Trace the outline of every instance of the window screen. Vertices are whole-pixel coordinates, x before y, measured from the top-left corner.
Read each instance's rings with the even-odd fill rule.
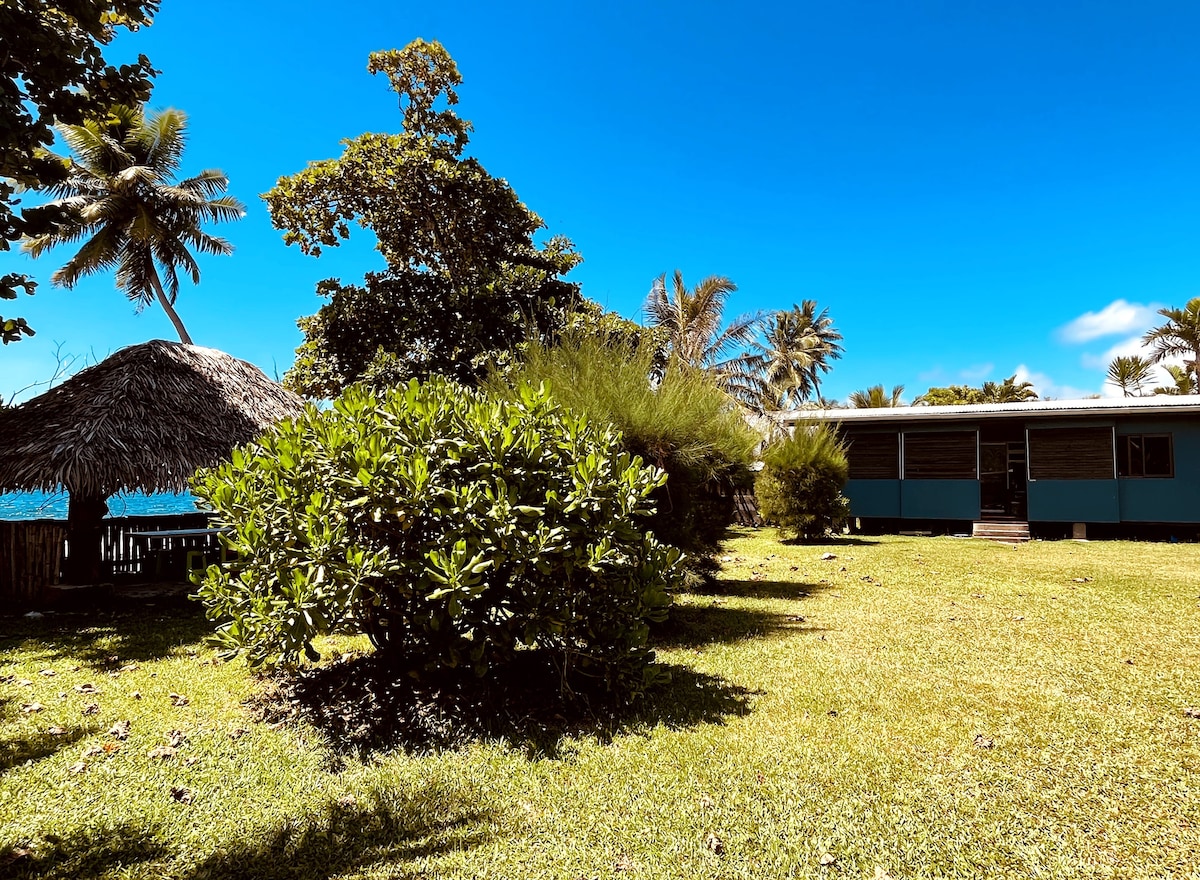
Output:
[[[899,433],[859,433],[846,435],[849,479],[899,479]]]
[[[1114,479],[1112,427],[1088,427],[1084,428],[1042,428],[1029,430],[1029,475],[1033,480]]]
[[[977,433],[972,430],[904,434],[904,479],[977,479]]]

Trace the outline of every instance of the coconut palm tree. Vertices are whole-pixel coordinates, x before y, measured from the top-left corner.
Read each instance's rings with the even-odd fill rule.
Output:
[[[884,390],[884,386],[880,384],[870,387],[865,391],[856,391],[851,393],[847,399],[851,408],[887,408],[903,406],[902,396],[904,389],[904,385],[894,385],[889,396]]]
[[[1015,374],[999,383],[989,381],[984,383],[980,390],[982,403],[1003,403],[1020,402],[1037,399],[1038,395],[1030,382],[1017,383]]]
[[[766,411],[792,408],[808,400],[820,398],[819,377],[831,369],[831,362],[843,354],[842,336],[833,325],[826,308],[817,313],[817,303],[812,300],[805,300],[790,310],[778,311],[770,317],[765,328],[763,342],[754,342],[745,362],[750,371],[740,382],[749,396],[747,401],[753,408]]]
[[[1153,366],[1150,362],[1138,355],[1131,356],[1117,356],[1110,364],[1107,371],[1107,380],[1118,387],[1125,397],[1136,396],[1143,396],[1143,386],[1151,380]]]
[[[724,328],[723,310],[729,295],[738,289],[729,278],[718,276],[705,277],[691,291],[685,286],[681,271],[675,270],[669,292],[665,274],[655,280],[645,303],[645,311],[650,325],[664,330],[668,339],[671,356],[683,365],[711,373],[724,388],[731,390],[743,380],[747,370],[746,357],[743,349],[751,343],[764,318],[759,315],[742,315]]]
[[[1169,357],[1183,357],[1184,369],[1196,379],[1200,381],[1200,296],[1192,299],[1182,308],[1161,308],[1157,314],[1167,318],[1167,323],[1144,334],[1143,341],[1154,348],[1149,358],[1152,363],[1161,363]],[[1197,383],[1193,383],[1193,388],[1198,391]]]
[[[204,222],[240,219],[245,209],[235,198],[223,195],[229,181],[220,170],[206,170],[195,176],[174,183],[185,144],[187,116],[175,108],[147,117],[142,107],[114,106],[107,118],[58,128],[61,136],[73,153],[66,181],[50,190],[57,198],[43,209],[62,213],[53,231],[27,240],[23,249],[35,257],[59,245],[83,243],[73,257],[50,277],[54,283],[70,289],[84,276],[115,268],[117,285],[140,309],[157,301],[166,312],[184,344],[193,342],[174,308],[181,270],[198,284],[201,272],[192,251],[204,254],[230,254],[233,245],[200,229]]]

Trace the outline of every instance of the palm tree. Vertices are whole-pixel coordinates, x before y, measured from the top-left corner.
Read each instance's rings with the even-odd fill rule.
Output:
[[[1029,381],[1017,384],[1015,374],[999,384],[990,381],[983,384],[981,388],[981,403],[1002,403],[1019,402],[1038,399],[1038,395]]]
[[[1190,373],[1184,368],[1177,365],[1167,364],[1163,367],[1170,375],[1174,384],[1170,386],[1153,388],[1153,395],[1182,395],[1200,393],[1200,386]]]
[[[668,293],[665,274],[655,280],[645,303],[645,310],[651,326],[662,328],[667,335],[672,357],[685,366],[710,372],[725,389],[730,390],[746,372],[746,358],[744,352],[734,353],[750,344],[763,319],[760,315],[742,315],[722,330],[724,307],[729,295],[738,288],[727,277],[711,276],[701,280],[691,291],[685,286],[681,272],[677,269],[673,275],[672,290]]]
[[[849,394],[848,402],[851,408],[889,408],[903,406],[902,397],[904,384],[893,386],[890,396],[884,391],[884,386],[881,384],[869,387],[866,391],[856,391]]]
[[[115,268],[117,285],[141,309],[157,300],[167,314],[183,342],[191,345],[191,339],[174,308],[181,269],[197,284],[201,271],[190,249],[203,254],[230,254],[233,245],[200,229],[203,222],[238,219],[245,214],[242,204],[232,197],[222,195],[229,182],[220,170],[209,170],[173,184],[184,148],[187,116],[172,108],[147,118],[142,107],[114,106],[105,120],[90,120],[81,125],[59,127],[60,134],[73,153],[66,181],[50,190],[58,198],[45,207],[62,213],[54,231],[28,239],[23,248],[35,258],[54,246],[84,242],[74,256],[51,276],[54,283],[70,289],[84,276]]]
[[[1151,380],[1153,366],[1150,362],[1138,355],[1131,356],[1117,356],[1110,364],[1107,371],[1107,380],[1118,387],[1125,397],[1136,396],[1143,396],[1143,386]]]
[[[840,343],[843,337],[834,327],[826,308],[817,313],[817,303],[812,300],[805,300],[790,310],[777,311],[768,321],[762,342],[756,342],[744,362],[750,371],[741,383],[753,409],[767,410],[792,408],[810,399],[820,399],[819,375],[830,370],[832,361],[841,357],[843,349]]]
[[[1200,296],[1190,300],[1183,309],[1169,308],[1160,309],[1158,314],[1168,319],[1166,324],[1148,331],[1142,340],[1154,348],[1149,360],[1153,363],[1160,363],[1170,357],[1183,357],[1184,369],[1200,381]],[[1193,382],[1196,392],[1200,390]]]

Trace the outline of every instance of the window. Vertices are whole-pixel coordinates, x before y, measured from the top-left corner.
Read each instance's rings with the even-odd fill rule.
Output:
[[[1158,435],[1122,435],[1117,437],[1118,476],[1123,477],[1148,477],[1169,478],[1173,476],[1172,436],[1168,433]]]
[[[849,479],[885,479],[898,480],[900,476],[899,457],[899,433],[867,433],[846,435]]]
[[[1113,480],[1113,429],[1109,427],[1083,427],[1079,428],[1030,428],[1028,432],[1029,462],[1029,477],[1034,480]]]
[[[904,433],[904,479],[957,479],[972,480],[977,479],[977,433],[973,431],[909,432]]]

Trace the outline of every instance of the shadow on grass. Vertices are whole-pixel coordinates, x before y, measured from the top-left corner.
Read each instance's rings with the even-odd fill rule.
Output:
[[[374,655],[355,657],[274,679],[271,686],[251,704],[261,721],[277,723],[302,719],[323,731],[336,754],[366,755],[396,749],[415,754],[458,748],[477,741],[504,741],[534,757],[556,757],[566,737],[589,736],[608,743],[617,734],[659,724],[675,728],[719,722],[727,716],[748,714],[752,692],[724,680],[680,666],[660,664],[659,668],[670,675],[670,682],[656,687],[642,699],[629,704],[577,692],[568,697],[562,693],[560,674],[545,657],[532,650],[513,663],[481,680],[467,670],[449,670],[438,677],[417,681],[386,668]]]
[[[151,604],[108,603],[92,611],[49,613],[40,619],[0,618],[0,660],[4,652],[31,642],[35,643],[39,661],[50,662],[67,659],[101,671],[133,661],[144,662],[166,657],[182,646],[199,642],[214,630],[213,624],[205,619],[202,606],[193,601],[179,599]]]
[[[806,598],[815,593],[829,588],[829,584],[817,584],[798,581],[787,581],[746,579],[738,580],[721,579],[710,581],[686,592],[692,595],[705,596],[722,596],[777,600],[797,600]],[[673,608],[672,615],[677,610]]]
[[[718,605],[678,605],[672,608],[668,621],[655,627],[650,638],[655,648],[699,648],[712,644],[726,644],[765,637],[783,631],[802,627],[803,621],[787,615]]]
[[[353,798],[327,803],[321,814],[298,819],[241,840],[217,841],[214,851],[198,863],[174,864],[180,855],[178,848],[161,838],[161,831],[127,824],[97,826],[68,839],[46,834],[46,841],[35,845],[0,845],[0,875],[18,880],[47,880],[60,877],[93,880],[120,871],[122,876],[136,873],[139,864],[146,875],[179,877],[183,880],[222,880],[226,878],[253,878],[265,880],[318,880],[385,864],[388,877],[422,876],[416,869],[406,873],[404,863],[480,844],[493,816],[477,808],[466,795],[429,787],[400,796],[390,792],[375,792],[363,798],[365,805]]]
[[[0,739],[0,775],[15,767],[31,762],[41,761],[52,756],[67,747],[95,733],[98,729],[94,727],[80,727],[59,735],[54,735],[42,730],[28,737],[6,738]]]

